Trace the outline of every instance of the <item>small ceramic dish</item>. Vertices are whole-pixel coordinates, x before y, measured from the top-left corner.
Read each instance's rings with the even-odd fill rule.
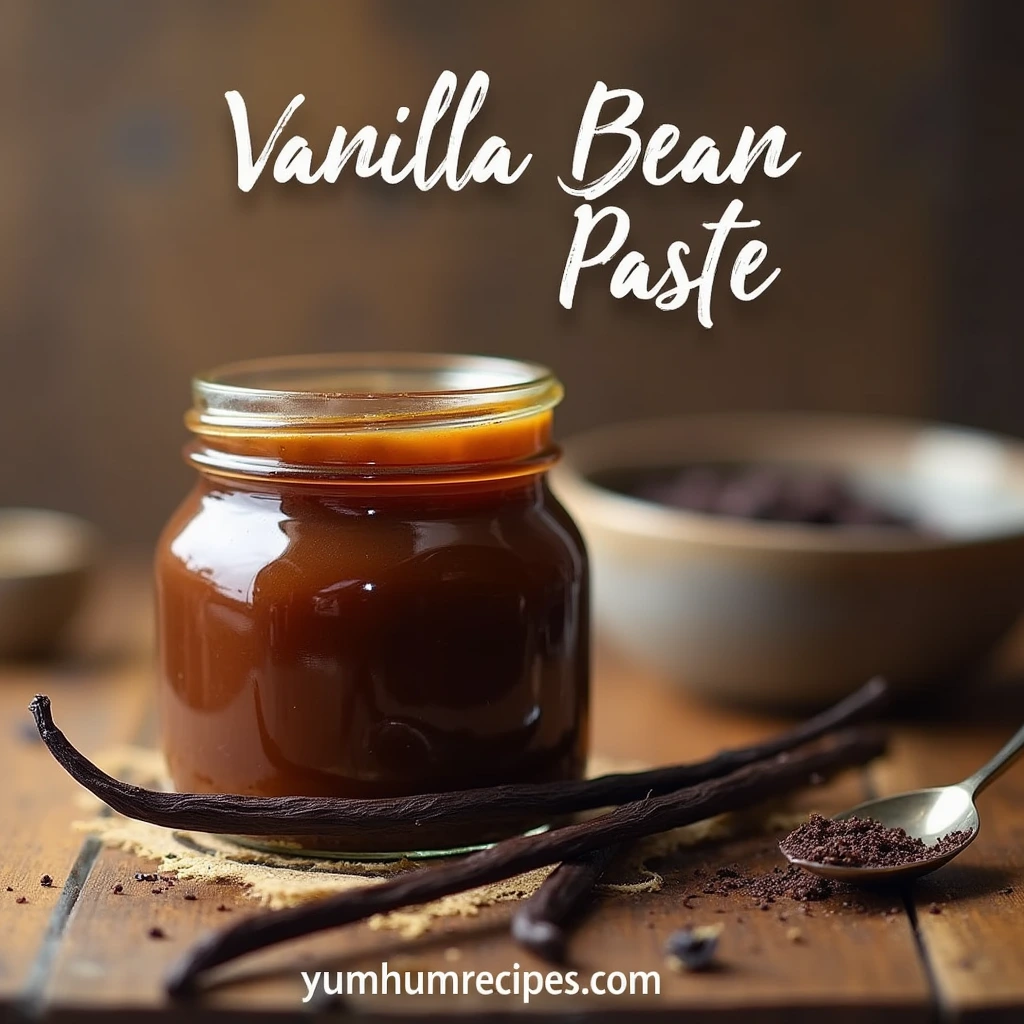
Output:
[[[682,416],[604,428],[570,439],[551,483],[584,532],[593,565],[595,622],[603,638],[635,660],[681,686],[717,700],[790,707],[825,704],[879,672],[904,694],[963,674],[994,648],[1024,609],[1024,444],[980,432],[909,422],[799,414]],[[786,466],[836,472],[861,496],[912,517],[924,531],[871,527],[835,527],[755,521],[680,510],[612,490],[593,482],[611,472],[721,463]]]
[[[97,540],[93,527],[77,517],[49,510],[11,508],[0,510],[0,658],[28,657],[45,653],[53,647],[80,606],[96,560]]]

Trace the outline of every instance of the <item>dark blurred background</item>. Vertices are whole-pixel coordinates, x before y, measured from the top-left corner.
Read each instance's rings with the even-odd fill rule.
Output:
[[[0,504],[49,505],[92,517],[114,541],[149,542],[182,495],[190,477],[179,456],[190,374],[219,362],[263,354],[369,348],[471,351],[532,357],[554,366],[569,388],[559,423],[563,433],[604,421],[657,413],[744,408],[822,409],[930,416],[1024,433],[1024,404],[1016,396],[1024,365],[1016,327],[1022,3],[909,0],[710,0],[518,3],[276,0],[7,0],[1,4],[0,309]],[[556,302],[576,201],[560,191],[585,101],[598,78],[644,94],[644,139],[663,120],[680,125],[684,143],[706,132],[730,152],[743,126],[783,125],[801,161],[778,182],[755,174],[745,186],[646,186],[638,172],[604,201],[624,206],[634,220],[631,238],[659,274],[669,242],[682,238],[702,256],[708,234],[699,227],[739,195],[783,274],[761,299],[740,305],[719,281],[712,332],[697,326],[693,301],[673,314],[607,296],[608,269],[585,271],[571,313]],[[224,91],[238,88],[247,102],[257,149],[294,93],[308,97],[286,132],[303,134],[322,157],[334,126],[391,128],[397,105],[410,105],[412,126],[439,71],[449,68],[464,82],[478,67],[492,76],[479,130],[505,136],[514,154],[535,153],[531,168],[515,186],[428,192],[356,179],[348,168],[336,186],[285,187],[265,176],[249,196],[236,190],[234,144]]]

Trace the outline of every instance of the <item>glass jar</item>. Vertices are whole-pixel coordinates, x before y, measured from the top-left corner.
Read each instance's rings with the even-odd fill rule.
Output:
[[[589,626],[587,558],[578,530],[546,485],[546,472],[559,455],[551,440],[552,412],[563,390],[547,369],[526,363],[479,357],[393,354],[298,357],[237,363],[196,379],[187,424],[195,436],[186,455],[199,472],[196,485],[163,532],[156,555],[161,722],[164,748],[173,783],[179,791],[272,795],[388,796],[580,777],[587,750]],[[446,829],[445,834],[293,838],[288,845],[344,853],[417,853],[483,844],[501,836]],[[516,831],[545,824],[523,820]]]

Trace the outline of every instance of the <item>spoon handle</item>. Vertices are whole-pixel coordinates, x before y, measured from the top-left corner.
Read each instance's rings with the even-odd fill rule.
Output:
[[[961,784],[973,794],[978,794],[1007,769],[1010,765],[1024,750],[1024,727],[1023,725],[994,757]]]

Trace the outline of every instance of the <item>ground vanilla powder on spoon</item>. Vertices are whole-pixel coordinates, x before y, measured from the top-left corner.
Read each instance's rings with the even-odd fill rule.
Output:
[[[788,857],[826,865],[869,868],[898,867],[933,859],[955,851],[971,837],[971,830],[952,831],[932,845],[926,845],[921,839],[910,836],[903,828],[890,828],[873,819],[853,817],[841,820],[830,819],[813,813],[807,822],[800,825],[780,843],[780,847]]]

